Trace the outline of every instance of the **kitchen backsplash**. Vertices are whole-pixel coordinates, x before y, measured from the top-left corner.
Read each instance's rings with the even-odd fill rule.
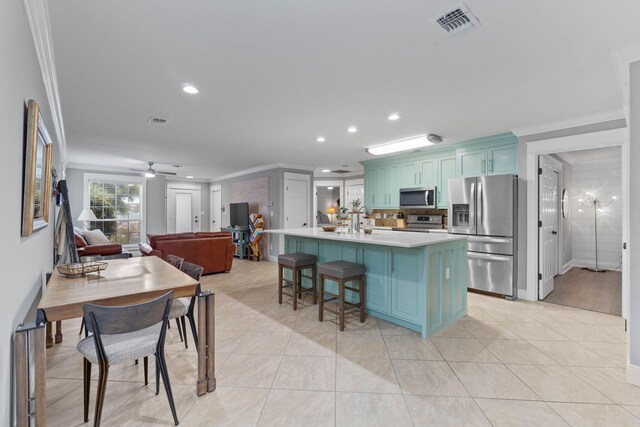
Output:
[[[386,226],[397,227],[397,214],[402,211],[405,216],[410,215],[443,215],[443,228],[447,229],[447,209],[373,209],[372,214],[375,219],[375,226]],[[378,218],[376,214],[380,214],[381,218]]]

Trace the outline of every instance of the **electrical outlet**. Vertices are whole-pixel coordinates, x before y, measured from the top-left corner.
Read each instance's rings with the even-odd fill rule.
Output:
[[[447,280],[450,279],[450,268],[447,267],[445,270],[445,277]]]

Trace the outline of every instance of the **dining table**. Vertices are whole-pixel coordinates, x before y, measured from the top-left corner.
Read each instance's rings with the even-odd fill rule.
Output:
[[[139,304],[160,296],[170,291],[174,291],[174,298],[190,297],[197,296],[197,329],[199,338],[197,339],[198,371],[196,382],[196,390],[198,397],[216,389],[215,368],[215,358],[214,293],[201,289],[198,281],[156,256],[108,260],[106,269],[78,277],[68,277],[56,270],[53,273],[38,305],[36,323],[42,326],[47,323],[82,317],[84,304],[116,306]],[[36,370],[36,383],[43,384],[46,372],[46,353],[42,351],[35,355],[35,365],[43,368]],[[46,408],[46,401],[44,387],[35,396],[35,407]],[[43,333],[40,339],[45,340]]]

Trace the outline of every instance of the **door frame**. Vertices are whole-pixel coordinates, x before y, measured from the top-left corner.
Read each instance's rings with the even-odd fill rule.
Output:
[[[209,222],[210,220],[209,228],[210,232],[215,230],[211,230],[212,223],[214,215],[214,202],[213,193],[216,191],[220,191],[220,208],[219,206],[220,212],[220,221],[222,224],[222,186],[219,184],[210,186],[209,211]],[[219,223],[218,226],[222,226]]]
[[[166,185],[165,194],[165,217],[166,229],[168,233],[169,227],[169,191],[173,189],[178,190],[183,190],[200,191],[199,204],[197,211],[199,219],[197,228],[196,233],[202,230],[202,189],[202,185],[200,184],[179,182],[175,181],[167,181]]]
[[[335,186],[340,186],[340,197],[341,203],[345,201],[346,189],[344,180],[314,180],[313,187],[313,193],[312,197],[313,201],[313,209],[311,213],[313,220],[313,227],[318,227],[316,214],[317,210],[317,191],[318,187]]]
[[[563,186],[563,181],[564,175],[562,162],[550,155],[554,153],[550,153],[548,154],[542,154],[538,155],[538,166],[540,169],[543,156],[547,156],[552,164],[553,166],[553,171],[558,174],[558,188],[559,192],[557,202],[556,210],[558,229],[557,253],[558,273],[561,275],[563,263],[562,261],[563,255],[562,251],[564,238],[563,227],[562,221],[567,219],[561,217],[561,197]],[[542,272],[542,269],[540,253],[544,251],[544,245],[541,245],[540,234],[540,227],[538,230],[538,273]],[[538,198],[537,209],[538,221],[540,221],[540,202],[541,190],[539,184],[541,175],[538,173]],[[540,295],[541,279],[538,280],[537,295],[537,299],[540,300]]]
[[[627,127],[602,131],[528,142],[526,144],[526,169],[527,207],[538,207],[538,184],[537,161],[539,155],[588,149],[618,146],[622,146],[622,162],[623,242],[629,243],[629,221],[630,217],[629,206],[630,169],[629,156],[629,136]],[[537,301],[538,265],[538,237],[537,214],[535,215],[527,215],[527,259],[526,300]],[[629,308],[629,291],[630,287],[629,268],[629,250],[623,250],[622,281],[622,317],[628,320]],[[530,213],[534,209],[527,209]]]

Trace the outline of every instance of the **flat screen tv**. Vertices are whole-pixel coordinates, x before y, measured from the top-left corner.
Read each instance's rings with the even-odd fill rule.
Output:
[[[234,227],[249,227],[249,205],[246,201],[242,203],[230,203],[230,225]]]

